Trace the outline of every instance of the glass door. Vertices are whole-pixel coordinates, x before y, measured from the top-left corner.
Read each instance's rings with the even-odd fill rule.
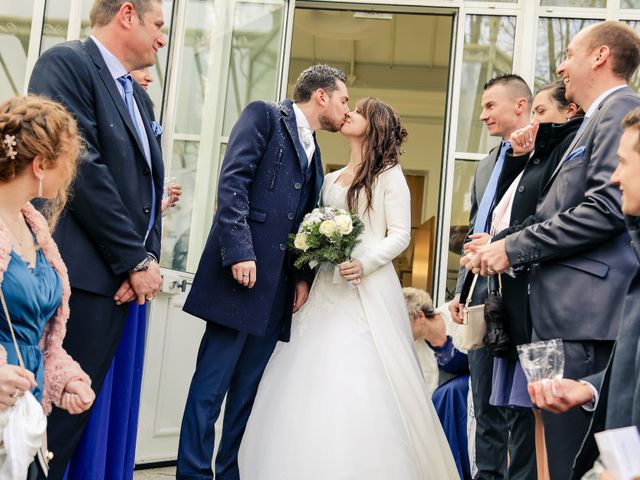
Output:
[[[194,370],[196,354],[205,323],[183,312],[182,308],[206,241],[215,211],[218,176],[231,129],[245,105],[254,99],[276,100],[279,92],[280,69],[283,62],[285,24],[288,10],[285,0],[179,0],[175,4],[170,64],[167,74],[162,119],[164,129],[163,140],[166,180],[182,184],[183,194],[179,203],[164,213],[161,263],[164,279],[162,292],[151,305],[146,345],[136,459],[136,464],[176,459],[179,429],[191,375]]]

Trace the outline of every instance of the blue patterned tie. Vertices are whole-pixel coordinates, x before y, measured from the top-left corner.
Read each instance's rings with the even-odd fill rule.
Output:
[[[495,198],[498,181],[502,170],[507,149],[511,147],[511,142],[503,141],[501,145],[500,151],[497,159],[478,208],[474,225],[473,233],[480,233],[487,232],[487,224],[489,213],[494,202]]]
[[[133,81],[130,73],[117,78],[118,81],[124,89],[124,100],[139,140],[141,141],[143,132],[140,131],[135,113],[133,91]],[[151,175],[151,192],[152,196],[150,218],[149,223],[145,237],[145,242],[155,222],[156,198],[154,181],[153,180],[153,175]],[[150,159],[145,157],[145,159],[151,168]]]
[[[128,111],[131,118],[139,139],[140,141],[142,138],[142,134],[139,130],[138,125],[136,119],[134,106],[133,87],[133,81],[131,75],[127,74],[122,76],[117,79],[123,88],[124,92],[124,100]]]

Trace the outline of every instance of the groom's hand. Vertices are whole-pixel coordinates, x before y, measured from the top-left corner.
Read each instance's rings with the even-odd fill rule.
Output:
[[[256,265],[255,261],[242,261],[244,262],[239,262],[231,266],[231,269],[233,277],[238,283],[248,288],[252,288],[255,284],[256,280]]]
[[[309,284],[303,280],[296,283],[293,309],[293,313],[296,313],[304,304],[307,300],[309,295]]]

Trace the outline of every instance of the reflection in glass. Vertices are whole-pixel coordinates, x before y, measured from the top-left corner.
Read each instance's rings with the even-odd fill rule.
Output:
[[[535,79],[535,88],[536,90],[545,84],[557,79],[556,70],[565,57],[565,51],[570,41],[579,31],[588,26],[598,22],[597,20],[587,19],[545,18],[540,18],[538,25]]]
[[[160,264],[162,267],[185,271],[187,264],[187,256],[189,241],[189,235],[194,199],[193,195],[195,189],[196,171],[199,147],[199,141],[176,140],[173,146],[171,172],[165,172],[167,178],[175,177],[174,182],[182,185],[182,196],[176,206],[166,210],[163,219],[162,251]]]
[[[234,24],[224,118],[223,135],[228,135],[243,108],[252,100],[261,99],[272,99],[276,98],[277,71],[282,30],[283,4],[278,4],[237,3],[235,11]]]
[[[40,49],[41,54],[48,49],[55,45],[66,41],[68,28],[68,19],[70,8],[70,0],[47,0]]]
[[[626,8],[633,9],[640,8],[640,0],[620,0],[620,7],[622,8]]]
[[[202,126],[203,106],[205,102],[205,88],[207,81],[208,69],[212,60],[211,50],[216,48],[214,41],[222,41],[223,32],[217,32],[211,27],[217,24],[213,0],[189,0],[186,7],[185,31],[184,44],[180,67],[180,77],[178,81],[179,88],[177,105],[181,106],[178,110],[176,116],[176,133],[200,134]]]
[[[460,100],[460,106],[457,135],[457,151],[479,153],[489,151],[490,141],[483,124],[478,118],[481,112],[481,100],[484,84],[493,77],[498,75],[512,72],[513,54],[516,25],[516,17],[504,16],[493,16],[469,15],[466,22]]]
[[[638,68],[630,80],[629,84],[636,92],[640,91],[640,68]],[[627,23],[638,32],[640,33],[640,21],[627,21]],[[639,7],[640,7],[640,0],[636,0],[628,3],[633,3]]]
[[[469,218],[471,206],[471,189],[476,169],[478,162],[469,160],[455,160],[453,191],[449,244],[447,265],[446,301],[450,300],[454,295],[457,277],[460,266],[460,261],[463,244],[469,229]]]
[[[606,0],[542,0],[541,5],[544,6],[557,6],[580,7],[592,7],[590,8],[606,7]]]
[[[31,25],[33,10],[33,0],[23,0],[19,2],[0,2],[0,99],[5,99],[21,93],[24,86]]]
[[[163,9],[165,24],[162,30],[167,40],[167,45],[158,52],[156,63],[151,70],[154,80],[149,87],[149,93],[154,105],[155,114],[157,119],[161,119],[161,110],[163,103],[163,97],[169,47],[168,43],[173,10],[173,0],[163,0]],[[94,0],[83,0],[82,9],[82,17],[80,35],[81,40],[88,38],[91,34],[91,29],[89,16],[89,12]]]

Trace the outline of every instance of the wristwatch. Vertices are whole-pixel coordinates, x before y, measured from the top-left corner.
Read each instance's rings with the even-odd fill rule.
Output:
[[[146,271],[148,270],[151,263],[153,262],[157,262],[157,261],[154,256],[153,256],[149,254],[148,256],[131,269],[130,268],[129,273],[134,273]]]

